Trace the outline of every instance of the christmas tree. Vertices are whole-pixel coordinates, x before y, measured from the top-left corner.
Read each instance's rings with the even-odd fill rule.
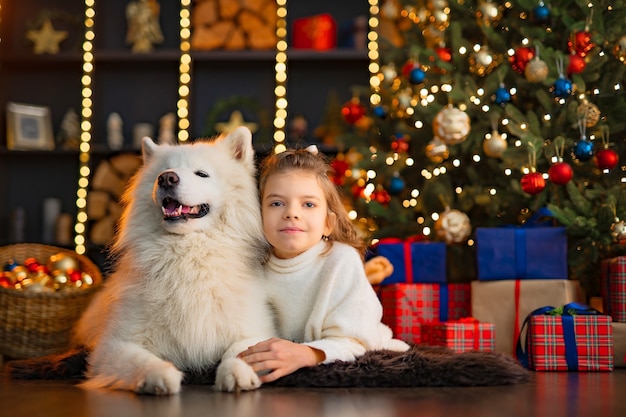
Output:
[[[337,139],[338,153],[333,162],[336,182],[345,188],[346,203],[358,226],[370,239],[423,235],[471,250],[475,228],[522,224],[547,207],[552,223],[567,227],[570,276],[581,281],[590,296],[599,293],[599,261],[626,252],[626,94],[626,8],[623,1],[603,0],[518,0],[503,2],[484,0],[386,0],[380,3],[378,51],[370,86],[354,86],[354,98],[341,108],[348,127]]]

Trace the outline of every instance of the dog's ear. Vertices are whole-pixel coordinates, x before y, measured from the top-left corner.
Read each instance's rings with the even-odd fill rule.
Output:
[[[230,147],[234,158],[250,165],[254,165],[254,150],[252,146],[252,135],[250,131],[247,127],[241,126],[234,130],[221,140],[229,145]]]
[[[151,138],[146,136],[142,140],[142,157],[144,161],[145,162],[149,161],[152,156],[157,148],[158,148],[158,146]]]

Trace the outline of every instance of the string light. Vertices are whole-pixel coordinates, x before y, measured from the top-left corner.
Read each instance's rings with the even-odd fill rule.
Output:
[[[287,108],[288,104],[286,87],[287,77],[287,50],[288,46],[287,39],[287,24],[286,20],[287,12],[287,0],[277,0],[277,12],[276,34],[277,40],[275,62],[275,90],[274,88],[275,100],[274,135],[274,152],[279,153],[286,150],[285,140],[286,138],[285,129],[287,117]]]
[[[90,155],[90,148],[92,124],[91,120],[93,112],[92,108],[93,104],[92,75],[94,67],[93,42],[95,38],[94,24],[95,14],[95,0],[85,0],[84,25],[84,37],[82,46],[81,107],[81,122],[80,126],[81,132],[79,150],[79,171],[76,198],[77,215],[74,228],[75,234],[74,240],[75,250],[78,254],[84,254],[86,250],[86,242],[85,235],[88,216],[86,210],[90,171],[89,165]]]
[[[181,0],[181,7],[179,16],[180,20],[180,47],[179,70],[179,81],[177,109],[178,123],[178,139],[180,143],[189,140],[190,135],[189,130],[190,125],[189,118],[189,100],[191,77],[191,64],[192,58],[190,53],[191,45],[190,41],[191,33],[190,27],[191,27],[190,11],[191,7],[191,0]]]

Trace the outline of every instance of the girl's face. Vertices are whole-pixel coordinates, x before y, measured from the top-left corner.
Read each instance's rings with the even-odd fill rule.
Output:
[[[262,198],[262,214],[264,231],[266,238],[273,247],[273,255],[283,259],[295,257],[317,244],[324,235],[329,235],[332,230],[326,198],[314,175],[305,171],[290,171],[283,173],[271,175],[267,180]]]

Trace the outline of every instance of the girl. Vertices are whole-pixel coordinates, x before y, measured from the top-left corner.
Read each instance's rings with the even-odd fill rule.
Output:
[[[405,351],[410,347],[405,343],[392,337],[391,329],[381,323],[382,307],[365,274],[363,262],[364,243],[359,239],[345,210],[338,190],[327,174],[331,168],[313,145],[305,150],[291,150],[268,156],[262,165],[260,180],[260,192],[264,233],[272,248],[270,256],[265,266],[265,283],[276,318],[281,339],[275,338],[261,342],[241,353],[239,357],[251,365],[261,377],[261,382],[270,382],[304,367],[341,360],[352,361],[367,350],[382,349]]]

